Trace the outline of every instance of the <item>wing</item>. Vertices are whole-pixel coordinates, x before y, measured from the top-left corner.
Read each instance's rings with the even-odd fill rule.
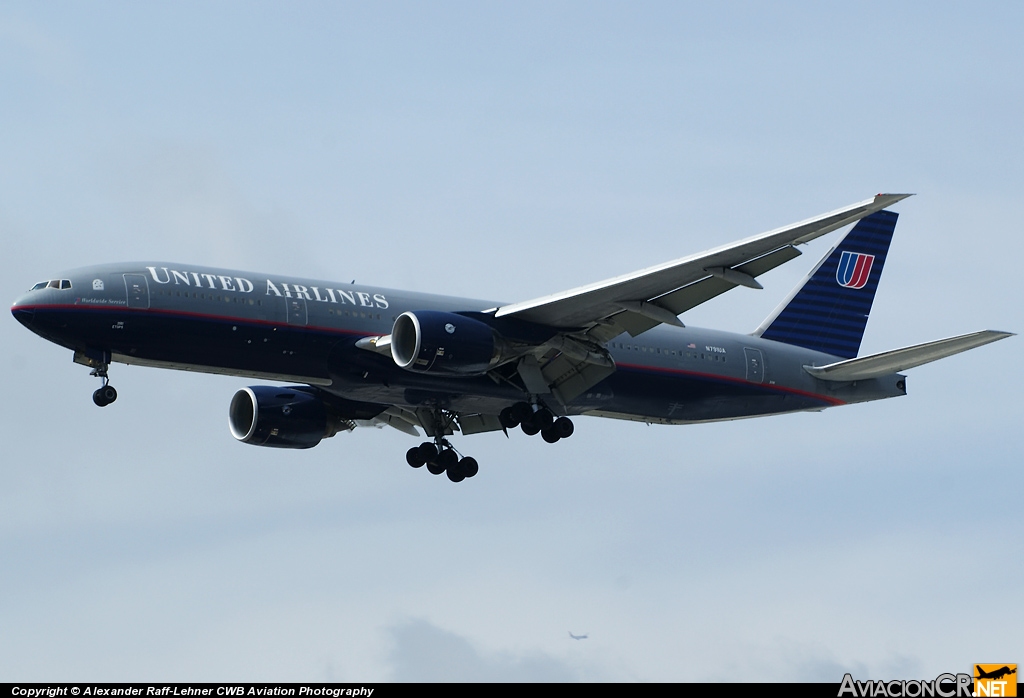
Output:
[[[755,277],[800,255],[794,247],[850,224],[906,198],[910,194],[880,194],[871,199],[731,244],[625,275],[540,298],[497,308],[494,317],[510,317],[587,334],[590,339],[603,342],[625,331],[634,336],[661,323],[681,325],[677,315],[739,285],[761,289]]]

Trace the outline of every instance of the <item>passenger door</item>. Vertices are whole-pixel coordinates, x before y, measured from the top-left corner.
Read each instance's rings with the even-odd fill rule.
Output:
[[[762,352],[754,348],[744,348],[744,352],[746,361],[746,380],[753,383],[762,383],[764,379],[764,364]]]
[[[148,284],[148,280],[144,274],[124,274],[127,298],[127,308],[148,309],[150,306],[150,300]]]

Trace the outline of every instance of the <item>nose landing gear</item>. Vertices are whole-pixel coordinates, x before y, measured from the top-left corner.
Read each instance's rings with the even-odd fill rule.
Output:
[[[104,407],[114,402],[117,398],[117,392],[113,386],[109,385],[109,378],[107,373],[108,365],[104,364],[94,368],[90,375],[100,377],[103,381],[103,385],[93,393],[93,402],[100,407]]]

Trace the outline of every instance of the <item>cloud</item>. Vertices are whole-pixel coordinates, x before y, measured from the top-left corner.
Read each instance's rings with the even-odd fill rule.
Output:
[[[485,653],[476,648],[468,639],[437,627],[425,620],[413,618],[390,629],[394,645],[390,657],[393,668],[392,680],[403,682],[568,682],[581,680],[581,673],[555,657],[539,652],[520,655],[506,652]]]

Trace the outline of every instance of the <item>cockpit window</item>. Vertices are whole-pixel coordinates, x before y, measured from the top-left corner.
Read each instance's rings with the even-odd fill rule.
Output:
[[[50,288],[62,290],[72,289],[72,282],[68,279],[55,279],[36,283],[30,290],[39,290],[45,288]]]

